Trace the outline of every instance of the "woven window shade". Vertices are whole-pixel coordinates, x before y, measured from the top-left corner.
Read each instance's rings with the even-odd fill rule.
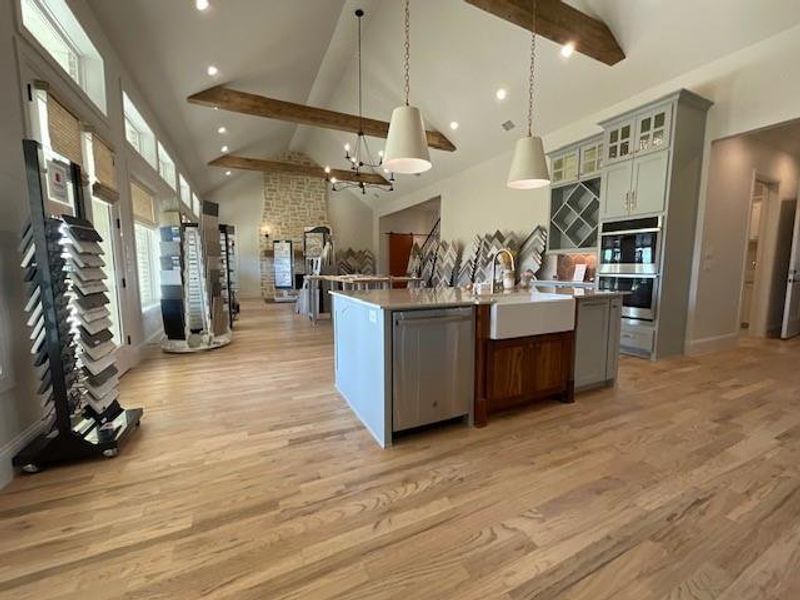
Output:
[[[96,136],[92,134],[92,144],[95,174],[98,181],[105,186],[115,190],[117,189],[117,182],[114,155],[110,148],[101,140]]]
[[[48,96],[47,105],[47,111],[48,127],[52,149],[57,153],[62,155],[73,162],[83,166],[81,142],[81,130],[79,120],[51,96]]]
[[[131,186],[132,205],[134,220],[153,226],[157,225],[156,221],[155,206],[155,200],[154,196],[142,187],[132,181]]]

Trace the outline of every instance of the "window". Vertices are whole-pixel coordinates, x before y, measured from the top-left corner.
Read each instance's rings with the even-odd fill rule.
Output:
[[[155,169],[158,167],[155,135],[139,111],[125,92],[123,92],[123,104],[125,135],[127,142]]]
[[[141,223],[134,223],[139,291],[142,311],[144,311],[158,304],[159,294],[157,276],[158,272],[155,261],[157,250],[157,235],[156,230]]]
[[[21,0],[20,4],[23,26],[76,84],[82,89],[102,112],[106,113],[104,61],[84,30],[64,0]]]
[[[201,215],[201,203],[196,194],[192,194],[192,209],[194,214],[199,218]]]
[[[132,204],[134,219],[134,227],[137,269],[141,307],[143,311],[147,310],[158,304],[160,298],[159,279],[159,248],[158,231],[155,219],[155,197],[141,186],[132,182],[131,187]]]
[[[182,175],[179,175],[180,199],[187,207],[191,207],[192,196],[188,182],[185,179]]]
[[[161,176],[170,186],[174,191],[176,188],[176,172],[174,162],[160,142],[158,142],[158,171]]]

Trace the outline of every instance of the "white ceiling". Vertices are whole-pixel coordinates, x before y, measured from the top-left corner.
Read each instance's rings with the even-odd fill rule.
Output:
[[[292,149],[305,151],[321,164],[342,165],[345,134],[318,130],[189,105],[186,96],[217,83],[270,96],[355,113],[355,7],[366,9],[364,36],[365,115],[387,121],[394,106],[401,102],[402,1],[396,0],[212,0],[208,13],[198,13],[190,0],[88,0],[171,138],[204,193],[224,182],[224,174],[204,164],[217,156],[223,142],[241,154],[268,156]],[[576,53],[569,61],[561,57],[555,44],[542,39],[537,54],[536,129],[545,135],[672,78],[800,23],[800,3],[796,0],[769,0],[769,10],[754,0],[570,0],[573,5],[606,21],[628,56],[626,60],[611,68]],[[402,194],[505,151],[524,130],[529,39],[524,31],[459,0],[412,1],[411,101],[422,109],[429,127],[443,131],[458,147],[456,154],[432,151],[434,169],[419,177],[406,177],[397,183]],[[499,85],[509,89],[509,99],[499,104],[493,95]],[[216,80],[205,75],[206,65],[214,63],[222,72]],[[509,118],[519,126],[507,133],[499,125]],[[224,139],[215,132],[221,123],[230,131]],[[451,119],[461,123],[457,132],[447,128]]]

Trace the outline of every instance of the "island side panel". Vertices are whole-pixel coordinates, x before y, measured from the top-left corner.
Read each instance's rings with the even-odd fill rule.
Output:
[[[385,312],[379,308],[353,301],[341,296],[334,296],[334,322],[335,380],[337,389],[346,400],[351,408],[381,446],[385,447],[391,444],[391,417],[387,394],[387,383],[392,377],[388,370],[391,360],[386,356],[387,346]]]
[[[476,306],[475,333],[475,360],[474,379],[475,383],[474,396],[473,423],[475,427],[485,427],[488,421],[488,406],[486,378],[491,315],[489,304]]]

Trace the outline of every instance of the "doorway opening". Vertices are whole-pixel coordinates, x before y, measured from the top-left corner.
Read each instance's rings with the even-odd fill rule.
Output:
[[[709,199],[717,204],[718,229],[707,234],[706,264],[735,284],[726,293],[723,285],[715,292],[718,309],[715,318],[735,321],[735,331],[740,335],[760,337],[790,337],[800,332],[800,281],[795,287],[794,272],[800,273],[800,245],[797,241],[800,218],[797,211],[800,180],[800,119],[720,140],[713,142],[709,176]],[[731,292],[738,295],[738,303],[731,299]]]
[[[441,199],[437,197],[432,199],[396,212],[380,217],[379,222],[379,234],[380,234],[378,263],[380,272],[396,276],[406,276],[411,251],[415,244],[421,247],[432,235],[436,235],[441,216]]]

